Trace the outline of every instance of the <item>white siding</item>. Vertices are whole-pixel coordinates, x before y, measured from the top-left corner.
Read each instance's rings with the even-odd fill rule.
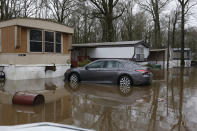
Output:
[[[146,47],[142,45],[138,45],[140,46],[136,46],[135,48],[143,48],[144,50],[144,58],[146,59],[149,55],[149,48]],[[133,58],[136,58],[136,54],[135,57]]]
[[[124,58],[128,59],[126,58],[131,59],[133,57],[134,53],[134,47],[100,47],[98,48],[90,48],[87,50],[88,54],[89,57],[94,58]]]
[[[144,48],[144,54],[145,58],[148,58],[149,54],[149,48]]]

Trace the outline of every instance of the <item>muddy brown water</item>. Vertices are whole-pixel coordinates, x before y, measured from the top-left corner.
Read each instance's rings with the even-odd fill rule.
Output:
[[[78,88],[71,88],[68,84],[63,82],[63,78],[34,80],[16,81],[6,81],[4,82],[0,81],[0,125],[15,125],[39,122],[53,122],[71,125],[84,128],[93,129],[100,131],[159,131],[157,130],[166,131],[182,131],[187,130],[196,131],[197,127],[197,68],[185,68],[182,72],[179,68],[169,69],[169,72],[161,70],[153,70],[154,78],[152,85],[135,87],[127,94],[121,93],[117,86],[109,85],[80,84]],[[44,105],[34,106],[30,106],[12,105],[11,101],[14,93],[18,91],[29,91],[42,93],[45,97],[46,102]]]

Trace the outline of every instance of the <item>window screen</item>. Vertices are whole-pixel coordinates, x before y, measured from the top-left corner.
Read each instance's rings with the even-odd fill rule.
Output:
[[[144,48],[140,47],[137,47],[136,50],[136,61],[144,61]]]
[[[137,47],[136,50],[136,54],[144,54],[144,48]]]
[[[61,43],[61,33],[56,33],[56,53],[61,53],[62,48],[61,45],[62,41]]]
[[[45,52],[54,52],[54,32],[51,32],[45,31]]]
[[[30,52],[42,52],[42,31],[36,30],[30,30]]]

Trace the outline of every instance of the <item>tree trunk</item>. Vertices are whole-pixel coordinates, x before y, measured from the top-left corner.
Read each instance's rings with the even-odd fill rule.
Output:
[[[181,16],[182,14],[181,21],[181,67],[184,67],[185,66],[184,55],[184,45],[185,31],[184,32],[185,28],[185,7],[184,3],[180,6],[182,6]]]
[[[113,25],[112,14],[108,17],[107,18],[107,31],[108,29],[107,36],[107,40],[108,42],[112,42],[114,37],[114,32]]]
[[[4,18],[4,2],[6,1],[2,0],[0,1],[1,5],[1,20],[5,19]]]
[[[173,17],[174,17],[173,25],[172,34],[172,47],[175,47],[175,37],[176,27],[177,21],[178,17],[177,19],[178,15],[177,11],[176,11]]]

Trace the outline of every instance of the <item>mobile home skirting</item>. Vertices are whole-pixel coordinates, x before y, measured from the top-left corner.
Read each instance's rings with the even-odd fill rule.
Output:
[[[54,64],[42,64],[38,65],[0,65],[0,66],[4,66],[4,71],[6,75],[6,79],[11,80],[18,80],[33,79],[48,78],[52,78],[59,77],[63,76],[66,71],[66,70],[70,68],[70,64],[57,64],[55,65],[56,69],[55,71],[49,70],[46,71],[46,67],[49,66],[54,66]]]

